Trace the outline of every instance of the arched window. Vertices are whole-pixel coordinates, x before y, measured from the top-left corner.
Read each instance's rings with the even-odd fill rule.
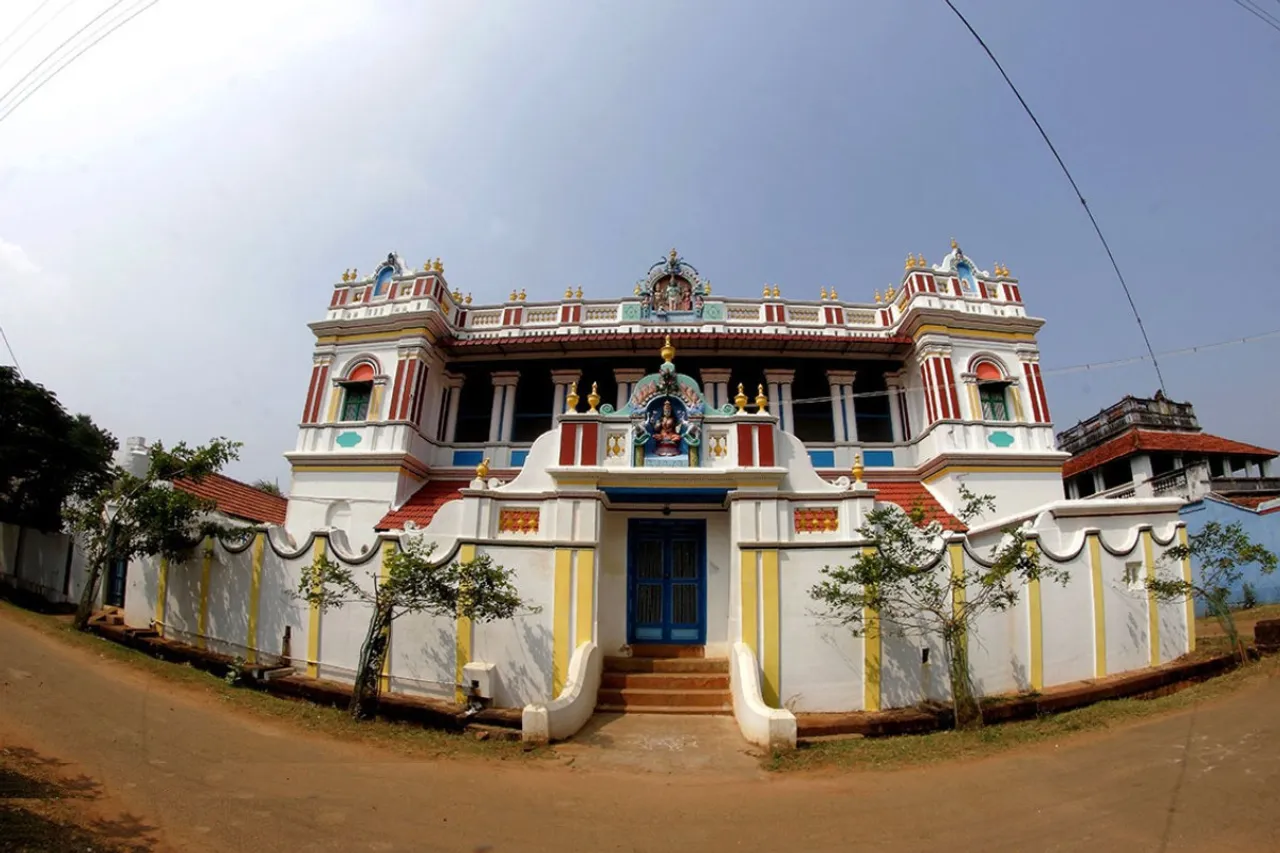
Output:
[[[983,421],[1009,421],[1008,389],[1010,384],[1001,368],[990,360],[983,360],[974,365],[973,372],[976,376]]]
[[[962,292],[974,292],[976,289],[976,282],[974,272],[972,267],[966,260],[960,260],[955,267],[956,273],[961,285]]]
[[[341,381],[343,397],[339,420],[344,421],[364,421],[368,419],[375,371],[372,365],[366,362],[362,362],[351,369],[346,378]]]
[[[388,265],[383,267],[378,273],[374,287],[373,297],[375,298],[388,295],[395,269]]]

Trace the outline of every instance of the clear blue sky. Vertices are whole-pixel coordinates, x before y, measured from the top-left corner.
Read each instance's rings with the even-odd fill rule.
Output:
[[[980,49],[941,1],[366,3],[162,3],[104,42],[0,125],[0,316],[26,372],[121,435],[198,439],[223,433],[248,443],[234,475],[288,478],[280,453],[291,448],[306,387],[312,340],[304,324],[321,317],[332,284],[347,266],[368,271],[393,248],[413,264],[441,255],[451,284],[485,301],[522,287],[535,299],[581,284],[589,297],[624,294],[654,259],[674,245],[725,293],[755,295],[765,281],[810,298],[825,284],[854,299],[896,282],[908,251],[939,260],[953,235],[984,268],[999,259],[1019,277],[1029,310],[1048,321],[1040,339],[1052,414],[1060,430],[1126,394],[1156,390],[1150,365],[1059,375],[1054,368],[1142,354],[1135,322],[1086,217],[1035,130]],[[1227,0],[1031,3],[959,0],[1046,125],[1110,238],[1158,351],[1280,328],[1280,294],[1267,267],[1280,229],[1279,35]],[[1280,447],[1280,404],[1271,389],[1280,339],[1164,361],[1169,395],[1194,402],[1206,428],[1234,438]],[[1,91],[44,52],[0,68]],[[31,0],[0,12],[0,36],[36,3]]]

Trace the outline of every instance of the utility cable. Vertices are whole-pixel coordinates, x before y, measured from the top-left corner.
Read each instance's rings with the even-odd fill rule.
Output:
[[[83,45],[59,64],[50,69],[16,100],[7,105],[2,104],[4,100],[17,86],[13,87],[0,98],[0,122],[13,113],[18,107],[82,55],[113,32],[156,4],[160,0],[150,0],[143,5],[134,7],[109,27],[99,32],[94,38]],[[124,1],[118,0],[108,11]],[[86,27],[77,32],[83,32]]]
[[[2,68],[17,55],[21,53],[22,49],[59,17],[67,9],[78,0],[69,0],[60,7],[46,20],[37,27],[6,57],[0,60],[0,68]],[[6,40],[16,34],[26,23],[26,20],[18,28],[14,30]]]
[[[1151,359],[1161,390],[1165,391],[1165,385],[1157,358],[1134,300],[1113,253],[1094,215],[1062,158],[1041,124],[990,48],[964,16],[950,0],[944,0],[977,41],[997,68],[1017,99],[1040,133],[1075,192],[1108,256],[1130,306]]]
[[[1247,0],[1231,0],[1238,6],[1261,20],[1269,26],[1280,32],[1280,20],[1278,20],[1268,12],[1255,5]]]
[[[4,331],[2,326],[0,326],[0,339],[2,339],[8,351],[14,366],[18,374],[19,378],[25,378],[24,374],[21,368],[11,345]]]
[[[42,0],[33,11],[26,16],[7,36],[0,40],[0,47],[2,47],[19,32],[46,6],[52,1],[50,0]]]

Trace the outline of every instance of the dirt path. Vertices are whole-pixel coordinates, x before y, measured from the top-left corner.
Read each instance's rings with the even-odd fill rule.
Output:
[[[981,761],[902,771],[766,778],[699,767],[681,776],[548,762],[517,766],[481,760],[411,761],[392,752],[298,733],[281,725],[246,718],[166,681],[69,646],[0,615],[0,747],[21,747],[67,763],[59,772],[91,779],[105,794],[95,806],[112,826],[137,828],[126,849],[200,851],[545,851],[798,850],[1103,851],[1256,851],[1280,849],[1280,679],[1272,679],[1212,705],[1114,732]]]

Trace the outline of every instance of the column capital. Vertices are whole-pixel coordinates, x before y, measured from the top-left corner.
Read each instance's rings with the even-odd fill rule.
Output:
[[[517,386],[520,375],[520,371],[500,371],[491,374],[491,382],[494,387],[509,386]]]
[[[730,379],[732,371],[728,368],[704,368],[699,370],[699,375],[702,383],[705,385],[713,383],[728,382]]]
[[[1035,362],[1039,361],[1039,351],[1037,346],[1025,344],[1020,344],[1015,347],[1015,354],[1022,362]]]
[[[616,382],[621,383],[625,382],[629,383],[636,382],[642,379],[646,374],[643,369],[635,368],[616,368],[612,371]]]
[[[937,343],[926,343],[918,346],[917,350],[918,356],[921,360],[938,357],[941,358],[949,358],[952,353],[952,349],[949,344]]]
[[[857,371],[851,370],[827,370],[826,375],[831,385],[851,385],[855,380]]]
[[[581,369],[563,369],[551,371],[551,377],[554,385],[566,385],[580,381],[582,374]]]
[[[765,369],[764,376],[767,383],[788,384],[794,381],[795,370],[791,369]]]
[[[455,388],[461,388],[465,382],[465,375],[453,373],[446,370],[442,375],[446,387]]]

